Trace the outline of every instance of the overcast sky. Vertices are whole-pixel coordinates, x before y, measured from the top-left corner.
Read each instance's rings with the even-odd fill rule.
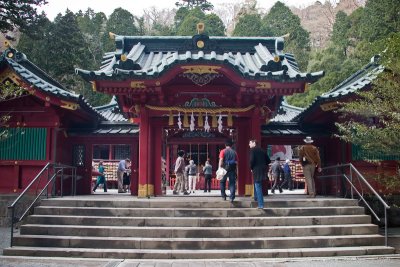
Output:
[[[103,12],[108,16],[112,13],[114,9],[121,7],[127,10],[133,14],[139,16],[143,15],[143,10],[153,6],[157,7],[158,9],[167,8],[175,8],[175,3],[179,0],[65,0],[48,0],[48,4],[39,9],[44,10],[50,20],[54,19],[58,13],[64,14],[66,9],[76,12],[80,10],[85,11],[89,6],[96,12]],[[305,7],[317,1],[315,0],[280,0],[284,3],[289,6]],[[219,8],[223,6],[223,3],[242,2],[245,0],[208,0],[213,4],[215,8]],[[258,6],[267,9],[269,9],[278,0],[258,0]],[[321,0],[321,2],[325,2],[325,0]]]

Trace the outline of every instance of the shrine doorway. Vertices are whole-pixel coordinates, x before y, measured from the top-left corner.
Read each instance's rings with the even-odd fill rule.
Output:
[[[174,169],[178,151],[182,150],[185,151],[185,165],[189,164],[189,160],[193,160],[197,167],[197,173],[196,196],[201,195],[200,193],[204,192],[204,179],[203,168],[207,159],[213,167],[213,173],[212,177],[211,188],[214,194],[220,190],[219,181],[215,179],[215,172],[218,168],[219,154],[221,150],[225,148],[225,141],[228,139],[235,141],[234,129],[220,133],[217,131],[213,132],[195,131],[180,131],[176,132],[166,129],[165,132],[170,134],[164,137],[165,144],[163,149],[162,166],[162,188],[163,195],[171,194],[175,183],[175,178]]]

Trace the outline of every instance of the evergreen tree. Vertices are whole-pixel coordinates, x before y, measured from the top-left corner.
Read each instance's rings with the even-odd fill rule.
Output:
[[[184,7],[188,9],[198,8],[203,11],[211,11],[214,7],[211,3],[206,0],[180,0],[180,2],[176,2],[175,6],[176,5],[178,7]]]
[[[336,15],[335,24],[334,22],[332,34],[331,41],[336,46],[342,49],[343,52],[346,57],[347,55],[348,46],[350,45],[350,41],[348,37],[348,33],[350,26],[350,22],[348,18],[347,14],[342,11],[339,11]]]
[[[110,16],[106,24],[105,31],[103,35],[103,39],[105,46],[105,51],[111,51],[115,49],[115,45],[114,40],[110,40],[109,34],[110,32],[114,33],[118,35],[123,35],[132,36],[139,35],[139,30],[136,25],[136,20],[135,16],[126,10],[121,8],[117,8]]]
[[[258,14],[254,13],[255,14],[245,14],[239,17],[239,21],[237,23],[233,32],[233,36],[263,36],[265,35],[265,31],[262,23],[261,16],[262,15]]]
[[[310,42],[309,33],[302,27],[300,23],[300,19],[297,15],[293,14],[289,8],[282,3],[278,1],[265,16],[262,21],[264,26],[266,30],[266,34],[274,36],[282,36],[290,34],[285,43],[285,51],[290,52],[294,54],[299,65],[300,69],[305,69],[308,64],[310,49]]]
[[[37,6],[48,4],[46,0],[0,0],[0,31],[4,33],[8,31],[11,31],[17,28],[22,32],[32,35],[35,33],[36,26],[41,24],[46,17],[44,13],[38,14],[37,11]]]
[[[368,0],[365,6],[364,10],[364,14],[361,19],[360,29],[360,33],[363,40],[370,41],[376,41],[374,40],[385,38],[391,33],[400,31],[400,5],[399,0]]]
[[[400,138],[400,96],[399,92],[400,84],[400,33],[396,33],[386,39],[386,46],[383,55],[382,62],[385,67],[385,71],[379,75],[377,79],[373,81],[373,85],[371,89],[366,91],[358,92],[359,98],[355,101],[344,103],[341,111],[344,118],[343,123],[337,123],[340,132],[339,137],[346,141],[359,146],[365,151],[374,155],[387,156],[395,156],[399,160]],[[399,181],[399,172],[393,181]]]
[[[222,21],[216,14],[212,13],[206,15],[204,23],[205,23],[205,33],[209,35],[210,36],[224,36],[225,34],[225,27]]]

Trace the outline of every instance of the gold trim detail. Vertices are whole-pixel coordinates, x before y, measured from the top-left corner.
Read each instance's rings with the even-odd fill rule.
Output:
[[[190,66],[181,66],[181,70],[182,69],[185,71],[182,73],[187,73],[200,74],[200,75],[204,74],[208,74],[212,73],[214,74],[218,74],[217,69],[218,71],[221,67],[222,66],[218,66],[200,65],[194,65]]]
[[[115,40],[116,34],[112,32],[109,32],[109,37],[111,40]]]
[[[271,89],[272,87],[270,82],[257,82],[256,87],[254,88],[261,89]]]
[[[310,84],[311,83],[305,83],[304,88],[304,92],[307,92],[309,90]]]
[[[199,42],[198,40],[196,44],[198,48],[204,48],[204,42],[202,40],[199,40]]]
[[[161,111],[175,111],[185,113],[192,113],[190,112],[198,113],[202,112],[203,113],[216,114],[224,112],[233,113],[247,112],[255,107],[255,105],[251,105],[247,107],[243,108],[189,108],[173,106],[171,107],[163,107],[159,106],[145,105],[145,107],[152,110]]]
[[[96,92],[97,91],[97,87],[95,82],[91,82],[92,86],[93,93],[94,92]]]
[[[125,62],[127,59],[127,55],[123,54],[121,56],[121,61]]]
[[[205,24],[203,23],[198,23],[196,26],[198,34],[200,34],[204,32],[205,28]]]
[[[150,196],[154,196],[154,185],[150,184],[139,184],[138,197],[141,198],[147,197]]]
[[[336,102],[328,102],[330,103],[325,103],[320,105],[320,106],[323,112],[324,111],[329,111],[333,110],[338,109],[338,103]]]
[[[0,83],[4,83],[6,79],[10,79],[11,81],[15,83],[15,85],[20,86],[20,82],[17,79],[16,73],[14,71],[7,67],[1,74],[0,72]]]
[[[147,87],[144,85],[144,81],[131,81],[130,86],[131,88],[138,89],[144,89]]]
[[[245,187],[245,195],[248,196],[253,196],[253,192],[254,192],[253,188],[253,184],[246,184]]]
[[[71,110],[75,110],[78,109],[79,105],[75,103],[70,102],[62,100],[61,101],[62,105],[59,107]]]
[[[155,85],[158,86],[160,86],[161,82],[160,81],[156,81]]]

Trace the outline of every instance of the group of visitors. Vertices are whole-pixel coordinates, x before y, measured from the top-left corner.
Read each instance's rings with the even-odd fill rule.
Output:
[[[131,164],[131,162],[129,158],[122,160],[118,163],[117,173],[118,193],[124,193],[128,192],[130,184]],[[100,161],[98,167],[98,171],[99,175],[97,176],[97,180],[95,185],[91,191],[95,192],[99,185],[103,184],[104,193],[105,192],[107,192],[107,183],[105,175],[105,169],[103,161]]]
[[[191,193],[195,193],[197,185],[198,179],[198,170],[196,165],[193,160],[190,160],[188,165],[185,166],[185,161],[184,157],[185,153],[182,149],[178,153],[178,157],[176,161],[174,170],[176,178],[173,193],[175,196],[181,192],[185,195],[189,195]],[[204,192],[211,192],[212,167],[208,159],[203,167],[204,179]]]
[[[251,149],[250,154],[250,166],[253,176],[255,193],[254,198],[258,203],[258,209],[264,209],[263,188],[262,190],[263,180],[267,179],[266,172],[271,161],[267,154],[267,152],[257,145],[257,140],[250,140],[249,145]],[[320,173],[321,171],[321,162],[318,149],[312,145],[313,141],[311,137],[307,137],[303,140],[306,144],[300,147],[299,154],[300,161],[303,167],[303,171],[308,190],[309,197],[315,198],[316,194],[315,189],[314,174],[316,167]],[[286,158],[284,165],[282,166],[280,161],[280,157],[277,157],[268,172],[272,179],[273,185],[271,189],[271,193],[275,193],[275,189],[278,189],[281,194],[283,191],[283,187],[287,185],[289,190],[293,190],[293,184],[290,164],[290,160]]]

